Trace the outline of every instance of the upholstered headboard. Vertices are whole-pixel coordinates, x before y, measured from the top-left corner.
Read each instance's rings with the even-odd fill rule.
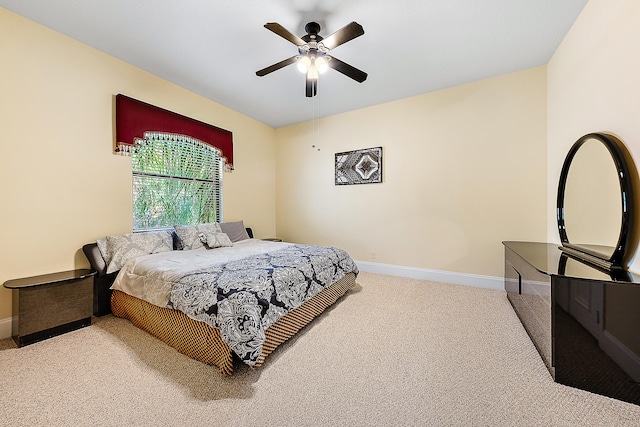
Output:
[[[117,275],[117,271],[108,275],[106,272],[107,267],[96,242],[83,245],[82,249],[90,264],[92,269],[98,273],[94,277],[93,310],[94,316],[102,316],[111,313],[110,301],[112,292],[110,288]]]
[[[91,266],[92,270],[97,272],[97,277],[101,277],[106,275],[106,270],[107,266],[98,247],[97,243],[91,243],[83,246],[82,249]]]
[[[98,272],[94,277],[94,286],[93,309],[95,316],[102,316],[111,313],[111,307],[110,303],[112,290],[110,289],[119,271],[108,274],[106,263],[98,247],[97,243],[93,243],[85,244],[82,248],[83,252],[88,260],[92,270]],[[174,250],[182,249],[181,241],[175,232],[172,232]],[[249,237],[253,239],[253,233],[251,228],[245,228]]]

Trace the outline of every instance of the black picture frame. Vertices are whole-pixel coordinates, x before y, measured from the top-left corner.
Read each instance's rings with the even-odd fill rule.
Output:
[[[335,185],[348,185],[378,183],[382,183],[383,169],[382,147],[375,147],[371,148],[361,149],[337,153],[335,155]]]

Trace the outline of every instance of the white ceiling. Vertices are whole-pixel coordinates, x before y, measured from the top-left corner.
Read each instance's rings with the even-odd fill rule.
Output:
[[[325,116],[370,106],[490,77],[546,64],[585,5],[586,0],[127,0],[0,0],[1,6],[271,126],[275,128],[312,119],[315,107]],[[332,50],[331,55],[369,74],[365,83],[358,83],[334,70],[320,76],[317,103],[305,96],[305,76],[291,65],[259,78],[254,72],[298,53],[294,45],[263,27],[266,22],[277,22],[298,36],[305,35],[304,26],[311,20],[322,25],[321,35],[325,37],[354,20],[364,27],[365,34]]]

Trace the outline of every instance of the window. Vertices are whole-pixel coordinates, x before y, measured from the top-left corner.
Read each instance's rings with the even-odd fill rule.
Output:
[[[144,132],[144,139],[138,139],[132,151],[133,203],[133,230],[143,230],[172,227],[177,224],[195,224],[222,221],[222,174],[225,161],[219,150],[196,139],[183,135],[154,132]]]

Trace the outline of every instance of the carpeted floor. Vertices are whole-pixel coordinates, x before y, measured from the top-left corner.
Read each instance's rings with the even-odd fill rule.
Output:
[[[224,377],[216,369],[187,358],[124,320],[108,316],[95,319],[92,326],[19,349],[8,339],[0,341],[0,425],[23,426],[185,426],[432,426],[514,426],[640,426],[640,407],[554,383],[507,300],[505,292],[365,273],[360,274],[357,287],[301,332],[274,352],[259,370],[237,365],[234,377]]]

